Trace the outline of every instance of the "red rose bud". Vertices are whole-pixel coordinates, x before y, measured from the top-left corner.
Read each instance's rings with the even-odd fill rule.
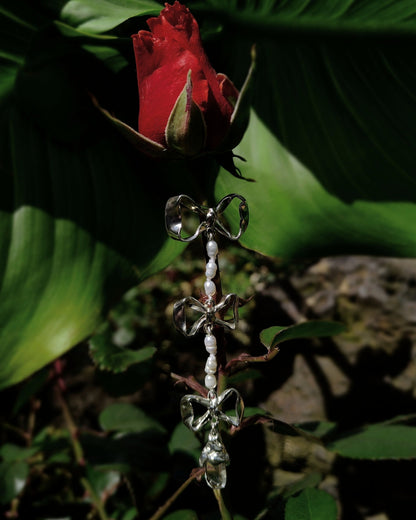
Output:
[[[226,139],[234,145],[241,139],[247,124],[240,124],[235,125],[241,135],[230,138],[234,109],[238,101],[239,93],[231,81],[224,74],[217,74],[210,64],[203,48],[198,25],[188,8],[176,1],[173,5],[166,5],[157,18],[150,18],[147,22],[151,32],[142,30],[132,36],[133,40],[136,62],[140,105],[138,127],[139,134],[146,137],[169,151],[175,151],[184,156],[191,157],[210,152],[225,151],[222,145]]]
[[[151,157],[168,159],[184,157],[193,158],[206,154],[213,154],[220,165],[235,175],[241,176],[238,169],[234,166],[232,149],[240,142],[248,124],[251,101],[252,81],[255,64],[255,53],[253,47],[251,68],[239,93],[231,81],[223,74],[217,74],[211,66],[202,46],[198,25],[188,8],[176,1],[172,6],[167,4],[158,17],[147,20],[151,32],[142,30],[132,36],[136,61],[140,103],[138,132],[100,106],[97,100],[91,96],[95,105],[128,141],[140,151]]]

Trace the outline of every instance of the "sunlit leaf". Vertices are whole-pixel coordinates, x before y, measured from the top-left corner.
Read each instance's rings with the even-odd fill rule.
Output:
[[[416,205],[412,202],[401,202],[390,200],[389,187],[385,185],[385,201],[375,201],[360,199],[349,203],[328,192],[318,179],[297,160],[287,152],[256,114],[252,113],[248,131],[236,152],[248,161],[240,165],[243,176],[255,179],[256,182],[244,182],[222,171],[217,179],[216,194],[218,199],[228,193],[237,192],[246,197],[250,212],[250,223],[241,240],[242,244],[261,253],[277,257],[294,258],[341,254],[368,254],[406,256],[416,256],[416,236],[414,225],[416,221]]]

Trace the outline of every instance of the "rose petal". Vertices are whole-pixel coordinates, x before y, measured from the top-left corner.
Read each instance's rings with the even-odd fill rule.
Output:
[[[233,108],[233,99],[239,93],[225,75],[218,76],[210,64],[203,48],[198,25],[188,8],[176,1],[173,5],[166,5],[158,17],[150,18],[147,23],[151,31],[140,31],[133,39],[136,61],[140,103],[139,120],[139,132],[166,147],[165,130],[171,112],[186,82],[188,71],[191,70],[191,78],[193,86],[193,99],[203,113],[207,128],[206,150],[214,150],[222,141],[227,133]]]

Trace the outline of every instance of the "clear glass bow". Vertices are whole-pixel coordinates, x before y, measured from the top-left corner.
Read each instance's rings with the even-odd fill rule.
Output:
[[[198,395],[185,395],[181,400],[181,412],[183,421],[188,428],[195,432],[200,431],[205,425],[210,424],[210,429],[207,441],[202,451],[199,461],[200,466],[205,468],[205,477],[209,486],[215,489],[220,489],[225,487],[227,479],[226,468],[230,461],[229,457],[222,440],[219,429],[220,423],[223,422],[235,427],[239,426],[243,417],[244,411],[244,403],[238,391],[233,388],[229,388],[218,396],[212,390],[206,398]],[[233,397],[235,398],[234,407],[235,416],[230,416],[223,412],[221,408],[224,402]],[[201,406],[207,410],[198,418],[195,413],[194,405]]]
[[[170,237],[183,242],[190,242],[200,235],[204,231],[217,232],[231,240],[238,240],[247,227],[249,220],[249,213],[248,206],[245,199],[241,195],[235,194],[230,194],[221,199],[215,208],[211,208],[199,205],[193,199],[186,195],[181,194],[168,199],[165,210],[165,221],[166,229]],[[227,229],[222,223],[220,217],[234,199],[239,199],[239,230],[234,234]],[[186,212],[192,213],[199,218],[199,224],[193,232],[186,236],[183,231],[183,219]]]
[[[239,299],[237,295],[233,294],[227,294],[217,305],[210,301],[204,304],[195,298],[190,296],[183,298],[174,304],[173,313],[173,318],[176,328],[186,336],[193,336],[203,327],[207,328],[216,324],[228,329],[234,330],[238,322],[238,313]],[[189,325],[189,309],[201,315],[193,322]],[[218,314],[224,316],[229,309],[233,315],[228,319],[219,318]]]

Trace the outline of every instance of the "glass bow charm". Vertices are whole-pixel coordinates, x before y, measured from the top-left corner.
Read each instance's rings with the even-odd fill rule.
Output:
[[[165,212],[165,221],[168,234],[177,241],[190,242],[202,233],[206,246],[206,264],[204,288],[205,293],[201,301],[189,296],[175,303],[173,311],[173,318],[177,329],[186,336],[193,336],[200,331],[205,332],[204,345],[208,355],[205,367],[205,384],[208,396],[186,395],[181,398],[181,415],[186,426],[195,432],[201,431],[206,425],[210,426],[206,441],[199,460],[200,466],[205,468],[205,477],[209,486],[214,489],[224,488],[227,481],[226,467],[230,460],[221,437],[220,430],[221,423],[236,427],[240,425],[244,412],[243,400],[237,390],[233,388],[226,389],[219,396],[216,391],[218,366],[217,357],[217,339],[214,331],[219,327],[230,330],[236,329],[238,321],[239,297],[234,294],[228,294],[221,298],[217,297],[217,287],[214,280],[219,281],[218,258],[218,245],[214,238],[216,232],[231,240],[237,240],[247,228],[249,217],[248,204],[241,195],[230,194],[221,199],[214,209],[199,205],[187,195],[172,196],[167,202]],[[226,228],[222,221],[222,214],[235,199],[239,202],[239,230],[233,233]],[[234,415],[227,415],[222,408],[225,402],[229,402],[234,397]],[[206,408],[206,412],[197,418],[194,409],[194,405]],[[197,218],[199,222],[192,227],[188,225],[185,232],[185,221],[192,220],[192,216]]]
[[[208,484],[213,488],[221,488],[225,487],[226,481],[226,467],[230,461],[229,456],[222,441],[219,428],[221,421],[237,428],[240,424],[244,413],[244,403],[239,393],[233,388],[225,390],[223,393],[217,396],[215,391],[210,390],[207,398],[195,395],[185,395],[181,400],[181,413],[183,421],[188,428],[195,432],[200,431],[206,424],[210,424],[210,428],[207,441],[203,449],[199,460],[200,466],[206,469],[205,476]],[[230,416],[221,411],[221,406],[228,398],[235,396],[235,403],[234,408],[235,416]],[[193,404],[201,405],[208,410],[200,417],[195,419]]]

